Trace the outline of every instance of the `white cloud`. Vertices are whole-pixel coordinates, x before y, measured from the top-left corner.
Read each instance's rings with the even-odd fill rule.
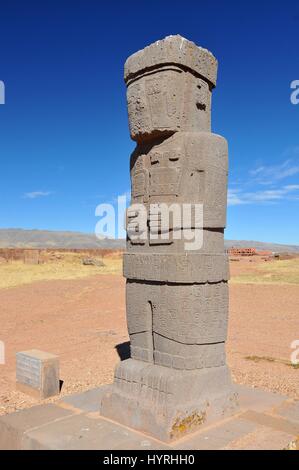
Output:
[[[282,187],[269,190],[259,190],[248,192],[244,192],[240,189],[229,189],[228,194],[228,204],[229,206],[245,204],[253,204],[277,202],[284,199],[293,200],[298,200],[299,196],[299,185],[286,185]]]
[[[288,149],[283,153],[283,157],[286,158],[281,164],[269,166],[263,165],[256,168],[250,171],[250,175],[255,178],[255,182],[261,184],[271,184],[286,178],[294,176],[299,174],[299,146],[295,146]]]
[[[48,191],[34,191],[32,192],[24,193],[23,198],[28,199],[35,199],[40,197],[44,197],[48,196],[52,194],[52,192]]]
[[[245,204],[245,201],[243,201],[241,192],[239,189],[235,189],[229,188],[228,191],[228,205],[231,206]]]
[[[282,156],[285,160],[281,163],[276,165],[265,165],[261,164],[249,172],[250,177],[246,180],[230,183],[234,186],[228,189],[228,205],[232,206],[236,205],[247,204],[275,203],[284,200],[294,201],[299,199],[299,183],[299,179],[293,177],[299,174],[299,146],[287,148]],[[287,180],[284,185],[282,182],[283,179]],[[271,188],[265,190],[265,185]]]
[[[273,166],[263,166],[251,171],[250,174],[251,176],[256,177],[256,182],[263,184],[271,184],[274,182],[299,174],[299,161],[298,163],[291,160],[285,160],[282,164]]]

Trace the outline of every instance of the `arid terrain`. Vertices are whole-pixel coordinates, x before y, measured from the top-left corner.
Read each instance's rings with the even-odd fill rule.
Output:
[[[15,352],[34,348],[57,354],[60,358],[62,386],[61,395],[83,391],[112,381],[114,367],[119,358],[119,353],[126,355],[129,350],[125,314],[125,282],[121,274],[121,253],[108,253],[103,257],[104,266],[82,265],[82,255],[76,253],[58,253],[50,256],[43,264],[24,264],[22,260],[3,261],[0,265],[0,305],[1,317],[0,340],[5,343],[5,364],[0,366],[0,415],[36,404],[39,402],[15,390]],[[258,256],[231,260],[230,303],[230,317],[227,353],[234,380],[239,383],[274,391],[299,399],[299,368],[291,364],[291,343],[299,337],[299,258],[267,261]]]

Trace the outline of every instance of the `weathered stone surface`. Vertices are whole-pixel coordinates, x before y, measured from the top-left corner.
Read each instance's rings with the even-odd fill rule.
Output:
[[[211,102],[211,92],[208,83],[194,75],[188,71],[183,71],[179,68],[173,66],[159,69],[159,77],[152,74],[142,76],[128,84],[127,96],[130,121],[130,130],[132,139],[140,141],[144,138],[148,139],[150,135],[155,134],[158,136],[168,136],[177,131],[193,131],[204,130],[209,132],[211,128],[210,112]]]
[[[117,387],[107,386],[63,398],[57,405],[42,405],[0,417],[0,450],[15,450],[72,449],[105,450],[109,449],[180,450],[188,449],[192,450],[243,449],[281,450],[287,448],[294,448],[297,439],[298,423],[294,427],[294,420],[281,418],[276,412],[286,409],[291,411],[297,407],[296,401],[267,391],[240,386],[235,386],[240,402],[243,406],[248,405],[235,416],[221,418],[215,422],[209,412],[215,409],[213,397],[210,391],[211,383],[206,377],[201,383],[196,373],[197,387],[201,386],[201,396],[209,393],[211,406],[205,421],[196,432],[184,436],[183,429],[187,424],[182,421],[175,422],[174,430],[178,438],[172,442],[163,444],[160,440],[152,439],[149,435],[104,418],[94,412],[102,399],[107,396],[108,391],[120,395],[121,403],[127,405],[125,396],[137,404],[138,411],[133,411],[135,418],[140,412],[141,405],[147,407],[138,426],[144,422],[146,415],[157,417],[156,411],[162,408],[165,401],[161,396],[166,393],[170,396],[176,393],[176,378],[172,383],[166,367],[159,367],[154,369],[152,364],[142,374],[142,368],[138,367],[134,374],[135,382],[131,381],[130,372],[134,363],[141,365],[142,361],[128,361],[128,366],[122,372],[117,367],[117,374],[122,380],[117,379]],[[221,378],[225,377],[224,368],[219,368]],[[219,385],[219,392],[222,384],[216,380],[213,386]],[[150,404],[153,408],[152,414],[145,404]],[[264,411],[261,413],[251,413],[254,409]],[[162,371],[159,376],[161,380],[157,380],[157,371]],[[142,396],[138,403],[136,395]],[[121,410],[121,416],[125,415],[125,410]],[[161,422],[159,426],[165,432]],[[118,385],[124,388],[121,392]],[[177,371],[181,377],[183,372]],[[181,387],[181,379],[177,384]],[[190,377],[195,373],[191,370]],[[129,407],[127,414],[132,411]],[[199,401],[195,404],[199,408]]]
[[[114,387],[102,398],[101,411],[105,410],[105,415],[117,421],[141,431],[151,433],[163,441],[169,442],[227,415],[231,414],[236,405],[236,396],[231,387],[230,375],[227,366],[207,368],[200,371],[179,371],[166,367],[150,364],[137,360],[130,359],[119,364],[115,372],[115,380]]]
[[[228,420],[220,421],[218,426],[213,426],[209,429],[203,431],[192,436],[187,440],[185,439],[181,442],[175,443],[174,448],[182,450],[192,450],[196,449],[201,450],[219,450],[224,449],[228,446],[233,447],[233,443],[242,439],[250,433],[255,431],[257,427],[254,423],[244,420],[238,417]],[[269,430],[267,430],[267,431],[269,435]]]
[[[136,433],[114,424],[105,420],[95,419],[85,415],[79,414],[59,422],[52,422],[47,425],[31,431],[25,434],[23,448],[26,450],[98,450],[134,448],[145,448],[141,443],[145,440]],[[147,438],[147,448],[151,449],[158,448],[162,449],[167,447],[158,444],[151,439]]]
[[[283,396],[276,393],[252,387],[251,388],[244,385],[237,385],[237,388],[239,396],[239,402],[240,408],[245,410],[248,409],[259,412],[262,412],[279,409],[280,406],[286,402],[287,398],[286,396]]]
[[[254,411],[250,410],[243,413],[243,417],[248,420],[254,422],[263,426],[267,426],[272,428],[280,432],[286,433],[290,435],[299,435],[299,422],[295,421],[291,421],[286,419],[279,416],[268,415]]]
[[[276,408],[276,413],[280,415],[285,418],[289,419],[293,421],[299,422],[299,399],[295,402],[291,401],[287,402]]]
[[[94,412],[98,411],[99,403],[103,394],[105,394],[110,386],[111,385],[101,385],[103,386],[93,389],[89,390],[83,393],[78,394],[78,393],[71,395],[65,396],[61,399],[61,403],[73,406],[72,407],[80,409],[80,411],[89,412]]]
[[[127,321],[131,344],[131,359],[123,362],[116,368],[114,384],[101,399],[101,414],[166,441],[171,441],[216,419],[234,412],[237,402],[226,363],[225,351],[228,317],[228,285],[229,273],[228,258],[224,251],[224,229],[226,225],[226,211],[228,160],[227,142],[223,137],[211,133],[211,92],[216,83],[217,62],[211,53],[178,36],[170,36],[149,46],[130,57],[125,64],[125,74],[130,132],[137,145],[130,159],[132,198],[127,214],[127,251],[124,257],[124,275],[127,279],[126,291]]]
[[[186,241],[184,239],[182,234],[180,235],[180,239],[173,239],[173,233],[170,231],[168,240],[164,240],[163,241],[159,233],[158,241],[146,238],[145,240],[132,240],[128,239],[127,244],[127,253],[132,253],[136,254],[141,253],[167,254],[174,253],[172,254],[180,253],[184,251]],[[222,228],[218,229],[203,229],[197,228],[199,229],[191,229],[195,232],[201,232],[200,234],[195,233],[195,238],[202,237],[202,248],[198,250],[192,250],[192,253],[204,253],[210,255],[212,255],[216,253],[223,254],[224,235],[224,231]]]
[[[287,450],[291,444],[293,436],[281,431],[277,431],[268,427],[262,426],[257,426],[255,430],[248,434],[234,440],[221,449],[226,450],[261,450],[265,451],[270,450]]]
[[[191,284],[182,286],[178,289],[177,284],[151,283],[144,284],[140,282],[128,281],[127,286],[127,302],[128,330],[130,335],[132,357],[142,360],[154,362],[158,364],[181,369],[192,369],[223,365],[225,360],[224,343],[226,339],[228,302],[228,287],[226,282],[211,284]],[[184,323],[180,320],[184,314]]]
[[[71,411],[56,406],[51,404],[46,404],[3,416],[0,419],[0,450],[15,450],[22,449],[24,444],[24,437],[26,433],[32,429],[34,429],[54,421],[58,422],[62,419],[72,415]]]
[[[224,254],[209,254],[188,252],[190,253],[172,254],[154,254],[128,253],[124,254],[124,276],[128,279],[136,279],[161,282],[170,282],[182,284],[189,283],[207,283],[205,282],[215,283],[229,280],[229,271],[228,256]]]
[[[158,41],[131,55],[127,60],[125,64],[125,70],[124,74],[126,82],[134,76],[144,72],[144,69],[153,68],[157,66],[171,63],[191,69],[194,72],[203,77],[215,87],[218,62],[211,52],[186,39],[179,35],[170,35],[163,39]]]
[[[227,142],[223,137],[207,132],[178,132],[168,138],[151,140],[139,144],[131,156],[132,203],[141,203],[146,204],[163,202],[171,204],[176,203],[203,204],[203,228],[224,228],[226,224],[226,196],[227,190],[228,156]]]
[[[29,351],[18,352],[16,355],[16,372],[17,388],[24,393],[26,393],[39,398],[47,398],[59,394],[59,389],[60,385],[59,378],[59,360],[58,356],[37,350],[27,350]]]
[[[125,65],[125,79],[128,88],[127,93],[131,138],[138,141],[152,134],[163,135],[179,131],[198,131],[203,130],[210,131],[211,90],[216,85],[217,63],[215,58],[210,52],[179,36],[170,36],[154,43],[129,57]]]

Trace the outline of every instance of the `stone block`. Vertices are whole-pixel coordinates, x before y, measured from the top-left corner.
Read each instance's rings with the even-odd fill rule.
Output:
[[[299,422],[299,400],[294,401],[296,402],[292,401],[285,402],[276,408],[275,410],[277,414],[283,417],[296,422]]]
[[[214,56],[207,50],[198,47],[193,43],[179,36],[169,36],[162,40],[154,43],[129,57],[125,65],[125,79],[127,86],[127,94],[130,130],[132,139],[139,141],[149,136],[170,135],[175,132],[187,130],[191,131],[210,130],[211,92],[216,83],[217,62]]]
[[[175,229],[177,230],[170,229],[168,235],[167,239],[162,239],[160,232],[157,239],[153,239],[149,234],[143,239],[131,240],[130,237],[127,241],[127,252],[137,253],[141,253],[145,252],[150,253],[179,253],[185,251],[186,244],[190,247],[190,240],[187,240],[185,236],[184,229]],[[224,250],[224,228],[216,229],[209,229],[205,228],[203,229],[193,228],[189,230],[194,240],[202,240],[202,243],[198,249],[196,249],[193,243],[194,251],[192,248],[192,253],[204,253],[209,254],[218,253],[222,254]]]
[[[53,422],[29,432],[24,436],[24,449],[29,450],[95,450],[144,448],[151,449],[156,448],[156,442],[152,439],[146,436],[139,435],[135,432],[101,418],[92,418],[86,415],[74,415],[69,418],[59,422]],[[161,443],[157,448],[164,449],[168,448]],[[145,439],[147,445],[144,446]]]
[[[133,358],[163,365],[169,364],[169,367],[192,369],[207,367],[213,367],[223,365],[225,360],[225,351],[224,344],[227,333],[228,307],[228,286],[226,282],[222,282],[215,284],[184,284],[178,289],[176,284],[142,282],[128,280],[126,292],[127,302],[127,323],[131,341],[131,353]],[[184,323],[180,320],[184,311]]]
[[[180,441],[174,444],[174,448],[180,450],[220,450],[231,444],[236,440],[243,438],[255,430],[258,426],[253,423],[243,420],[238,417],[234,417],[228,420],[220,421],[218,424],[200,432],[196,433],[186,440]]]
[[[52,404],[48,404],[44,405],[38,406],[32,408],[1,416],[0,421],[0,450],[19,450],[23,448],[24,442],[24,437],[27,432],[38,427],[54,421],[60,423],[62,419],[72,415],[72,411],[61,408]]]
[[[131,156],[132,204],[140,203],[151,205],[147,210],[149,214],[154,204],[167,204],[171,207],[176,204],[201,204],[203,208],[203,227],[208,229],[215,228],[224,228],[226,224],[228,157],[228,145],[226,139],[218,135],[207,132],[179,132],[166,139],[138,145]]]
[[[113,386],[102,399],[100,411],[102,415],[121,423],[132,427],[142,432],[146,432],[163,441],[170,442],[181,437],[186,434],[193,432],[225,416],[229,416],[235,412],[237,407],[237,397],[232,391],[230,375],[226,366],[203,369],[199,371],[177,370],[130,359],[120,363],[115,372],[115,378]]]
[[[38,350],[29,350],[16,353],[16,379],[17,389],[24,393],[29,394],[35,397],[43,399],[53,396],[58,395],[60,390],[59,373],[59,360],[58,356]]]
[[[185,67],[192,70],[197,74],[206,78],[214,87],[216,84],[216,77],[218,64],[216,59],[211,52],[186,39],[179,35],[170,35],[163,39],[158,41],[131,55],[126,61],[124,74],[126,82],[134,77],[138,74],[143,73],[145,69],[151,69],[164,64],[174,64]]]
[[[268,412],[270,413],[275,410],[284,405],[288,397],[276,393],[252,387],[244,386],[246,385],[235,384],[235,389],[239,396],[240,409],[250,409],[257,412]]]
[[[143,253],[131,253],[128,252],[124,254],[124,260],[123,275],[128,279],[144,280],[149,281],[175,283],[179,284],[202,283],[215,283],[229,280],[229,271],[228,256],[225,254],[211,254],[186,252],[181,254],[151,253],[153,254]]]
[[[107,392],[110,385],[101,385],[103,386],[93,389],[84,392],[66,396],[61,399],[61,403],[64,403],[78,409],[83,412],[94,412],[98,411],[101,398]]]

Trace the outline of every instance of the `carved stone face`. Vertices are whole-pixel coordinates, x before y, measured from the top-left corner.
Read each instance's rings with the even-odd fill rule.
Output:
[[[210,131],[210,109],[211,93],[208,83],[188,72],[182,70],[176,67],[169,67],[145,74],[134,80],[129,83],[127,93],[128,109],[130,129],[132,139],[137,141],[148,137],[160,135],[169,135],[178,131]]]

